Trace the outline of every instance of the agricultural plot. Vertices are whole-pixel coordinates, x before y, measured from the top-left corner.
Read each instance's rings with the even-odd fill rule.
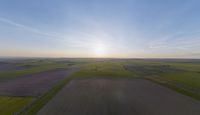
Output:
[[[10,115],[17,114],[18,111],[19,113],[19,111],[33,100],[33,98],[29,97],[5,97],[1,96],[0,99],[0,115]]]
[[[39,96],[43,95],[43,94],[54,86],[58,81],[62,80],[66,77],[70,75],[71,75],[72,72],[76,70],[76,69],[72,68],[74,69],[60,69],[47,71],[35,74],[33,74],[21,77],[16,78],[12,80],[1,83],[0,84],[0,95],[11,96]]]
[[[0,82],[3,81],[10,80],[14,78],[26,75],[28,75],[32,74],[46,71],[51,70],[62,68],[67,68],[71,66],[72,65],[66,62],[67,63],[59,63],[52,61],[42,61],[38,60],[40,61],[35,60],[34,62],[34,60],[26,62],[25,60],[25,62],[21,60],[21,62],[16,62],[18,63],[11,62],[15,64],[13,66],[18,68],[18,69],[10,70],[0,71]],[[19,69],[20,67],[22,69]]]
[[[52,100],[39,111],[37,115],[87,115],[145,115],[200,115],[200,102],[192,99],[192,98],[182,95],[166,88],[151,82],[143,79],[139,79],[105,78],[92,78],[88,79],[79,79],[73,80],[60,91]]]
[[[180,92],[187,95],[195,98],[199,100],[200,100],[200,74],[199,69],[200,71],[200,65],[199,60],[162,60],[156,60],[152,61],[145,61],[133,62],[128,64],[124,64],[124,66],[126,69],[126,70],[134,72],[137,75],[135,76],[144,77],[151,80],[163,85]]]
[[[0,62],[0,72],[9,71],[14,71],[27,69],[32,67],[31,66],[25,65],[19,65],[15,63],[12,63]]]
[[[163,75],[162,76],[163,79],[174,81],[187,85],[191,87],[192,87],[196,88],[200,90],[200,73],[196,72],[183,72],[181,73],[171,73],[170,75],[170,73]]]
[[[80,66],[82,69],[74,74],[72,77],[73,78],[80,78],[99,77],[103,78],[101,77],[108,77],[106,78],[112,77],[116,78],[121,77],[125,78],[126,77],[134,77],[134,74],[130,72],[125,70],[123,66],[124,65],[118,64],[120,63],[113,62],[107,61],[109,62],[100,62],[92,63]]]
[[[32,59],[30,60],[5,60],[0,63],[0,114],[3,115],[7,115],[18,114],[25,110],[30,104],[38,100],[42,96],[44,95],[50,90],[60,83],[63,79],[65,79],[70,76],[73,72],[78,70],[75,68],[68,68],[74,64],[72,63],[65,62],[61,63],[58,63],[53,60],[44,60]],[[45,102],[48,101],[48,97],[47,100],[45,97]]]
[[[200,76],[200,61],[196,60],[158,60],[154,59],[150,60],[140,59],[62,59],[28,59],[26,60],[21,60],[15,61],[9,60],[4,62],[0,62],[0,114],[7,115],[16,113],[19,115],[50,115],[61,114],[76,115],[135,115],[133,114],[142,115],[150,115],[148,114],[157,115],[200,115],[200,102],[194,99],[200,99]]]
[[[125,65],[124,68],[129,71],[131,71],[135,73],[139,76],[141,77],[144,76],[150,76],[163,74],[170,73],[174,73],[178,72],[183,71],[183,70],[176,68],[174,68],[168,65]]]

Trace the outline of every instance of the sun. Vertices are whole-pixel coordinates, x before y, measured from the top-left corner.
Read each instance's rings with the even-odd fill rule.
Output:
[[[96,46],[95,44],[94,50],[95,56],[98,57],[105,57],[106,53],[106,48],[104,44],[97,44]]]

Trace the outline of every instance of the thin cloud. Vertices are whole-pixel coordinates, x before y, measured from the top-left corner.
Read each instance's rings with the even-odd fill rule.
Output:
[[[52,38],[63,38],[63,37],[55,35],[56,34],[51,34],[46,32],[42,32],[41,30],[27,26],[16,22],[5,18],[0,17],[0,22],[6,23],[10,25],[14,26],[18,28],[23,29],[25,30],[33,33],[36,34],[49,37]]]
[[[156,49],[168,48],[172,49],[176,49],[183,50],[190,49],[192,47],[200,47],[199,42],[200,44],[200,40],[198,36],[199,36],[200,32],[200,31],[195,31],[195,32],[179,33],[164,37],[165,38],[155,40],[149,43],[149,48]],[[191,39],[192,38],[194,39]]]
[[[95,40],[93,39],[98,37],[97,36],[90,34],[86,32],[82,32],[82,31],[74,33],[75,32],[66,33],[66,35],[60,35],[56,33],[57,34],[51,34],[47,32],[44,32],[38,29],[24,25],[25,24],[21,24],[11,20],[1,17],[0,18],[0,22],[2,22],[13,26],[24,30],[35,34],[45,36],[45,39],[50,39],[60,41],[66,44],[67,43],[69,47],[83,47],[79,45],[74,45],[78,43],[79,44],[88,44],[86,43],[93,41],[91,40]],[[79,39],[79,41],[75,41],[75,39]],[[91,39],[88,39],[89,38]]]

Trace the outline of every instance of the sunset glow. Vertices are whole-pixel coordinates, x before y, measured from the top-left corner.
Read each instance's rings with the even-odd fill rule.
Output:
[[[0,2],[0,56],[23,57],[93,57],[134,58],[200,58],[200,23],[199,6],[200,2],[195,0],[173,1],[152,1],[146,0],[142,1],[138,0],[115,0],[83,1],[79,0],[77,1],[69,0],[65,1],[57,0],[49,2],[48,0],[43,0],[42,2],[39,0],[29,1],[25,0],[15,1],[5,0]]]

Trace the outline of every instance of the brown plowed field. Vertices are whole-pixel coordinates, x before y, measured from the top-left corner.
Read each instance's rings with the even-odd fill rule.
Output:
[[[67,85],[51,100],[38,112],[38,115],[200,115],[200,102],[159,85],[149,81],[142,79],[99,79],[81,79],[73,80]]]

